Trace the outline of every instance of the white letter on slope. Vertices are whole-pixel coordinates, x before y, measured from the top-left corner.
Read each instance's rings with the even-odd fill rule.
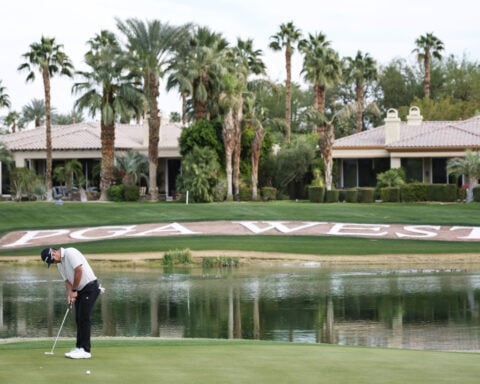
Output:
[[[28,244],[32,240],[36,240],[41,239],[58,236],[67,234],[69,231],[65,229],[60,229],[58,230],[48,230],[32,231],[28,231],[19,239],[13,243],[4,245],[3,247],[14,247]]]
[[[423,225],[421,226],[404,226],[404,230],[409,231],[415,233],[413,234],[405,234],[397,232],[396,231],[396,235],[400,238],[408,237],[417,238],[427,238],[436,237],[438,233],[434,232],[431,232],[426,230],[422,230],[422,228],[429,229],[438,230],[436,231],[440,230],[440,226],[433,226]],[[416,234],[418,235],[413,235]]]
[[[173,223],[171,224],[170,224],[140,233],[131,235],[131,237],[135,237],[148,236],[152,234],[164,232],[177,232],[177,234],[198,234],[202,232],[196,232],[192,231],[181,225],[177,223]]]
[[[109,226],[89,228],[74,232],[69,236],[72,238],[81,240],[85,240],[102,239],[122,236],[131,231],[135,229],[135,225],[130,226]],[[90,231],[102,232],[100,234],[89,236],[85,234]]]
[[[257,221],[237,221],[239,222],[232,222],[240,224],[252,232],[256,234],[268,231],[272,229],[276,229],[278,231],[282,233],[289,233],[298,231],[307,228],[322,224],[327,224],[320,222],[304,222],[304,224],[297,227],[289,228],[282,223],[290,223],[288,222],[279,222],[269,221],[261,222],[269,225],[264,228],[260,228],[256,225]]]

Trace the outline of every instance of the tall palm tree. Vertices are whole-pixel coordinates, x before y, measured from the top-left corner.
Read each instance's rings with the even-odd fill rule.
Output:
[[[417,54],[417,58],[419,62],[423,62],[424,72],[424,89],[425,97],[429,98],[430,94],[431,64],[432,58],[441,59],[442,57],[441,53],[444,49],[444,45],[443,42],[431,33],[426,33],[415,40],[416,48],[412,52]]]
[[[471,150],[466,150],[464,158],[452,158],[447,161],[447,172],[456,176],[465,176],[465,182],[467,185],[467,202],[471,202],[473,199],[473,187],[477,184],[480,179],[480,151],[475,152]]]
[[[161,120],[158,102],[160,81],[164,76],[172,57],[175,45],[183,43],[188,35],[189,25],[177,27],[156,20],[144,22],[137,19],[128,19],[124,22],[117,19],[117,26],[127,39],[127,47],[138,70],[141,74],[143,79],[143,90],[147,103],[147,107],[149,131],[149,146],[148,150],[149,164],[149,193],[152,201],[158,201],[157,169],[158,165],[158,148]]]
[[[197,27],[194,32],[189,47],[190,51],[188,57],[188,69],[187,78],[189,78],[192,85],[193,92],[192,96],[193,100],[194,118],[195,121],[202,119],[210,120],[212,112],[216,114],[219,113],[215,109],[220,87],[220,80],[224,72],[225,56],[227,52],[228,42],[221,34],[212,31],[206,27]]]
[[[6,92],[6,86],[5,88],[2,84],[2,82],[0,79],[0,108],[7,107],[5,108],[9,108],[11,104],[10,105],[10,100],[9,96]]]
[[[24,124],[29,123],[33,121],[35,128],[39,128],[45,121],[46,112],[45,105],[44,101],[40,99],[32,99],[29,104],[22,107],[22,111],[21,113],[22,117],[22,121]],[[54,109],[52,107],[51,112],[53,113]]]
[[[20,120],[20,114],[15,111],[11,111],[3,118],[3,122],[5,126],[9,127],[12,133],[16,132],[17,128],[21,129],[23,126],[22,122]]]
[[[85,55],[85,62],[91,68],[91,72],[77,72],[84,80],[83,82],[75,83],[72,90],[76,93],[84,93],[76,101],[75,106],[82,110],[87,109],[93,117],[100,110],[102,156],[101,169],[101,194],[99,200],[104,201],[108,200],[108,190],[113,180],[115,128],[116,119],[127,110],[138,107],[141,96],[136,86],[135,74],[125,72],[129,63],[125,53],[121,48],[114,34],[104,29],[87,42],[90,49]]]
[[[291,97],[291,59],[294,52],[294,45],[301,39],[302,35],[301,30],[300,30],[294,26],[293,22],[289,22],[280,25],[280,31],[271,37],[271,42],[268,46],[275,51],[281,51],[284,47],[285,51],[286,79],[285,120],[287,131],[286,142],[290,144],[291,128],[291,106],[292,102]]]
[[[227,66],[237,78],[238,82],[238,93],[237,97],[238,103],[235,103],[234,118],[235,125],[234,129],[235,135],[233,154],[233,191],[235,199],[239,200],[240,172],[240,164],[241,146],[242,128],[241,123],[243,118],[244,100],[244,94],[247,89],[247,82],[249,75],[253,74],[257,75],[264,74],[266,66],[260,57],[263,51],[253,49],[253,40],[249,39],[246,40],[238,39],[236,47],[231,50],[227,56]]]
[[[354,58],[350,57],[346,57],[346,67],[345,69],[346,81],[353,82],[356,95],[356,101],[357,105],[356,112],[356,132],[361,132],[363,129],[363,116],[365,97],[365,89],[367,84],[377,79],[378,74],[376,66],[376,62],[367,52],[365,55],[359,50]]]
[[[51,128],[51,86],[50,81],[52,76],[57,75],[63,75],[72,78],[73,66],[69,58],[63,50],[63,45],[56,43],[55,38],[49,38],[42,36],[39,43],[31,43],[29,51],[21,56],[27,61],[23,63],[18,67],[18,71],[25,71],[28,73],[26,81],[35,81],[35,71],[38,70],[42,77],[44,89],[46,128],[46,173],[47,201],[52,201],[52,151]]]
[[[313,104],[314,110],[321,114],[325,112],[326,87],[332,85],[341,80],[342,72],[342,65],[338,55],[330,46],[330,42],[326,40],[326,36],[322,33],[318,33],[314,35],[310,34],[308,38],[301,40],[299,44],[299,50],[304,54],[304,58],[302,72],[306,81],[310,82],[313,86],[314,99]],[[318,127],[314,124],[314,132],[318,132]]]

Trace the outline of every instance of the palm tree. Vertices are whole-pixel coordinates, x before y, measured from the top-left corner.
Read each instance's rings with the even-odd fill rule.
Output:
[[[38,70],[41,75],[43,80],[45,105],[46,127],[46,173],[47,201],[52,201],[52,151],[51,128],[51,96],[50,81],[51,77],[57,74],[72,77],[73,66],[69,58],[63,51],[63,45],[57,44],[54,38],[49,38],[42,36],[39,43],[32,43],[29,51],[21,56],[27,61],[18,67],[18,71],[24,71],[28,72],[26,81],[35,81],[35,70]]]
[[[0,79],[0,108],[7,107],[5,108],[9,108],[11,104],[10,103],[9,95],[6,92],[6,87],[2,86],[2,82]]]
[[[368,83],[376,80],[377,76],[376,62],[367,52],[364,56],[359,50],[354,58],[350,57],[346,57],[346,80],[354,83],[354,87],[355,89],[357,106],[356,111],[357,116],[356,121],[356,132],[361,132],[363,129],[363,117],[365,92],[365,88]]]
[[[188,70],[186,78],[190,79],[193,92],[192,96],[193,100],[194,120],[206,119],[210,120],[212,113],[217,114],[216,105],[219,93],[219,84],[224,72],[225,56],[227,52],[228,42],[221,34],[210,31],[207,27],[199,27],[195,29],[189,45],[189,52],[187,60],[187,66]]]
[[[16,133],[17,127],[20,129],[23,128],[23,124],[20,120],[20,115],[18,112],[14,111],[10,111],[3,119],[3,124],[4,122],[5,126],[9,127],[12,133]]]
[[[444,50],[444,46],[443,42],[431,33],[426,33],[415,40],[416,48],[412,52],[417,54],[417,58],[419,62],[423,62],[424,72],[424,89],[425,97],[429,98],[430,94],[431,64],[432,58],[441,59],[442,57],[440,52]]]
[[[235,109],[233,112],[235,116],[234,121],[235,125],[234,129],[235,135],[233,154],[233,191],[235,200],[239,200],[240,170],[241,140],[242,134],[242,129],[241,124],[243,117],[243,113],[244,99],[243,95],[247,87],[247,80],[250,74],[260,75],[265,73],[265,64],[260,58],[262,51],[253,49],[253,40],[250,39],[246,40],[237,39],[237,46],[232,49],[227,58],[227,65],[232,73],[238,78],[238,93],[237,97],[238,103],[235,103]]]
[[[146,98],[149,130],[149,147],[148,151],[149,163],[149,191],[152,202],[158,200],[157,169],[158,165],[158,148],[161,120],[158,102],[160,81],[163,77],[172,57],[171,53],[176,45],[182,43],[188,35],[189,26],[175,27],[156,20],[146,22],[136,19],[129,19],[123,22],[117,19],[117,26],[127,39],[127,47],[138,71],[143,75],[143,92]]]
[[[122,183],[127,186],[135,185],[143,178],[148,181],[147,174],[149,166],[148,158],[144,155],[136,151],[130,150],[125,153],[116,157],[116,168],[122,178]]]
[[[447,172],[456,176],[465,176],[465,182],[467,185],[467,194],[466,198],[467,202],[471,202],[473,199],[473,188],[478,182],[480,178],[480,151],[475,152],[471,150],[467,150],[465,153],[465,157],[461,158],[452,158],[447,161]]]
[[[291,126],[291,106],[292,102],[291,97],[291,58],[294,51],[294,44],[300,40],[302,35],[301,31],[294,26],[293,22],[289,22],[280,25],[280,31],[271,37],[271,42],[268,46],[275,51],[280,51],[285,48],[286,79],[286,90],[285,119],[287,131],[286,142],[290,144]]]
[[[128,66],[128,60],[121,48],[114,34],[104,29],[87,42],[91,49],[85,55],[85,62],[91,68],[91,72],[77,72],[85,81],[74,84],[73,91],[77,93],[83,92],[82,96],[76,101],[75,106],[82,110],[87,109],[93,117],[99,110],[101,118],[101,142],[102,146],[101,179],[101,194],[99,200],[104,201],[108,200],[108,190],[112,182],[114,161],[115,121],[121,114],[139,105],[140,96],[139,91],[135,86],[135,74],[125,73]]]
[[[322,32],[314,35],[310,34],[308,38],[300,41],[299,45],[299,49],[304,55],[303,67],[302,72],[306,81],[310,82],[313,86],[314,99],[313,104],[314,110],[321,114],[325,112],[325,102],[327,86],[332,85],[341,80],[342,66],[337,52],[330,48],[330,42],[326,40],[326,37]],[[314,124],[314,132],[318,132],[318,127]]]
[[[84,118],[82,113],[74,109],[68,114],[55,114],[57,113],[52,114],[52,120],[53,124],[58,125],[67,125],[79,123],[84,121]]]
[[[37,99],[32,99],[29,104],[22,107],[22,122],[25,124],[33,121],[35,128],[39,128],[45,121],[46,112],[45,108],[45,104],[43,100]],[[52,107],[52,114],[54,109]]]

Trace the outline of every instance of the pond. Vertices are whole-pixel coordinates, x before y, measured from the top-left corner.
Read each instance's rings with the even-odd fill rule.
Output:
[[[480,350],[480,269],[459,270],[411,269],[390,270],[385,268],[327,268],[315,263],[268,266],[241,266],[237,268],[205,270],[195,268],[168,270],[162,268],[136,269],[95,267],[96,273],[106,290],[94,307],[93,336],[125,336],[175,338],[235,338],[346,345],[439,350]],[[63,283],[56,268],[0,265],[0,338],[25,337],[55,337],[66,309],[66,297]],[[61,335],[72,337],[76,334],[73,316],[68,317]]]

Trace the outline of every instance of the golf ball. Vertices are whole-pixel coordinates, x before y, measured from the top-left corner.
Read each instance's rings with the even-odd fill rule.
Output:
[[[91,371],[90,373],[90,370],[87,370],[86,373],[88,375],[90,375]]]

